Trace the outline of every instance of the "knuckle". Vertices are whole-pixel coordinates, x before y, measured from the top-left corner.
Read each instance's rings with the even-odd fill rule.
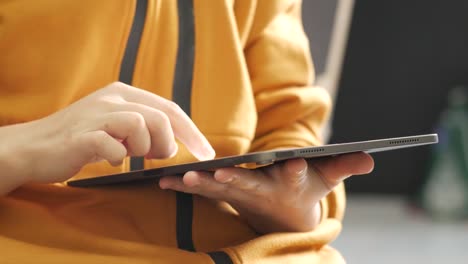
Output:
[[[170,128],[171,124],[169,117],[162,111],[154,109],[152,112],[150,117],[148,121],[152,123],[154,130],[155,128],[158,132],[162,132],[165,131],[169,126]]]
[[[93,153],[97,154],[102,145],[103,141],[106,139],[107,135],[107,133],[103,131],[95,131],[86,141],[86,143]]]
[[[95,93],[96,99],[99,103],[103,102],[106,103],[112,103],[116,102],[123,101],[121,95],[127,88],[128,90],[128,85],[125,84],[120,82],[114,82],[109,84]]]
[[[160,126],[166,128],[171,126],[171,123],[169,118],[165,113],[158,111],[157,110],[157,115],[154,115],[158,118],[158,122]]]
[[[166,108],[168,113],[171,114],[177,114],[184,113],[184,112],[180,106],[176,103],[172,101],[168,100],[166,102]]]
[[[152,156],[156,158],[167,158],[172,156],[178,147],[175,141],[170,120],[168,116],[164,112],[160,111],[155,111],[152,117],[151,123],[153,124],[149,129],[151,134],[152,150]]]
[[[97,102],[101,108],[108,112],[113,111],[115,111],[121,109],[123,105],[123,100],[121,97],[113,96],[102,96],[97,99]]]
[[[231,189],[232,187],[226,184],[220,184],[216,182],[212,176],[208,175],[203,175],[200,180],[200,184],[198,188],[197,187],[198,194],[202,194],[210,197],[216,199],[229,199],[230,196],[231,198]]]
[[[128,86],[122,82],[118,81],[112,83],[108,86],[109,88],[109,89],[113,90],[117,90],[128,89]]]
[[[237,188],[247,191],[251,192],[255,192],[255,193],[259,190],[260,186],[260,182],[254,180],[252,181],[246,181],[241,178],[243,177],[238,177],[240,176],[235,174],[232,176],[232,180],[230,181],[230,185],[234,186]]]
[[[252,182],[245,183],[246,189],[253,192],[254,193],[260,193],[261,186],[260,182],[256,181],[250,181]]]
[[[127,121],[129,126],[133,129],[138,129],[146,125],[145,122],[143,115],[137,112],[130,112],[129,114],[128,112]]]
[[[103,89],[104,92],[110,94],[119,94],[130,89],[130,86],[122,82],[118,81],[111,83],[104,88]]]
[[[99,147],[102,143],[107,137],[107,133],[103,131],[96,131],[93,137],[91,137],[91,144],[95,147]]]

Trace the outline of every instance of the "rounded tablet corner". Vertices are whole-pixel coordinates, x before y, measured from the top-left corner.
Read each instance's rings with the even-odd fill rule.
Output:
[[[87,187],[87,186],[82,184],[79,180],[73,180],[71,181],[67,181],[66,184],[67,186],[77,188]]]

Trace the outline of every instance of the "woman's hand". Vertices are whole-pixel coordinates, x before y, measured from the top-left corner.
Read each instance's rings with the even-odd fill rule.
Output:
[[[238,168],[228,168],[220,169],[213,173],[201,172],[187,172],[183,178],[173,177],[167,177],[160,180],[161,188],[174,190],[202,195],[209,198],[225,201],[232,205],[249,223],[257,232],[264,233],[291,231],[310,231],[319,223],[321,215],[319,201],[323,198],[336,186],[346,178],[352,175],[369,173],[373,169],[374,163],[370,155],[363,153],[354,153],[335,157],[317,160],[311,160],[307,162],[303,159],[292,160],[253,170]]]
[[[0,193],[4,193],[26,182],[52,183],[66,180],[74,175],[86,164],[102,160],[106,160],[113,165],[120,165],[126,156],[145,156],[151,158],[167,158],[173,156],[177,151],[176,137],[199,159],[203,160],[215,158],[214,151],[206,139],[186,114],[174,103],[149,92],[120,83],[113,83],[89,95],[62,110],[42,119],[27,123],[0,128],[0,159],[11,154],[15,154],[15,160],[7,166],[5,162],[0,162],[0,170],[3,164],[2,176],[0,182]]]

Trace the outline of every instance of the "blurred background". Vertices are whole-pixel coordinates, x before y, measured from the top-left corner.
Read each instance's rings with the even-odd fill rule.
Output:
[[[333,143],[430,133],[438,133],[441,141],[437,146],[416,148],[373,154],[376,164],[374,172],[369,175],[351,178],[346,183],[348,194],[348,205],[342,235],[333,243],[350,263],[467,263],[468,253],[468,192],[468,0],[361,1],[345,0],[303,0],[303,19],[305,30],[309,37],[317,75],[317,84],[327,88],[335,100],[333,117],[324,133],[327,142]]]

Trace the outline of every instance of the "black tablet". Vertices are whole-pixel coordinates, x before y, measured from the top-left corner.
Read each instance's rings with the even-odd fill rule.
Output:
[[[219,158],[211,160],[188,163],[170,166],[151,169],[147,169],[91,178],[69,181],[68,185],[76,187],[87,187],[145,180],[156,179],[165,176],[171,176],[182,175],[189,171],[211,171],[220,168],[236,166],[246,167],[250,168],[268,165],[280,161],[297,158],[304,158],[309,159],[336,155],[355,152],[364,152],[371,153],[438,143],[438,138],[437,134],[428,134],[426,135],[421,135],[393,138],[363,141],[347,143],[333,144],[318,146],[276,150],[270,151],[255,152],[242,155]]]

